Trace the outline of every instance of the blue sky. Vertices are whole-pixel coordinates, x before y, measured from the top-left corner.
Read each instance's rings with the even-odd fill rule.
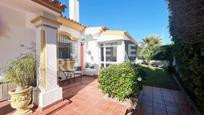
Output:
[[[149,35],[154,34],[161,36],[163,39],[163,43],[166,44],[170,43],[170,36],[168,30],[168,13],[167,4],[166,0],[80,0],[80,23],[90,26],[104,26],[110,29],[117,30],[125,30],[129,32],[136,40],[140,42],[144,37]],[[61,0],[63,3],[68,4],[68,0]],[[68,15],[68,10],[66,10],[64,15]]]

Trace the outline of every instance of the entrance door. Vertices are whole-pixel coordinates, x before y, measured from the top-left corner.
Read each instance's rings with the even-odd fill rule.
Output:
[[[109,66],[111,64],[116,64],[117,62],[117,46],[115,45],[110,45],[102,44],[100,47],[100,68],[103,68]]]

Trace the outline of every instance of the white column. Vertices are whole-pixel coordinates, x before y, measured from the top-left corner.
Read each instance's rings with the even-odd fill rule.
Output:
[[[40,17],[39,19],[39,17],[35,19],[34,20],[33,22],[37,28],[36,31],[36,50],[38,65],[38,75],[37,73],[38,88],[37,95],[35,95],[39,98],[34,100],[36,104],[38,104],[39,107],[43,108],[57,101],[62,99],[62,88],[58,86],[57,79],[57,46],[56,48],[57,42],[56,44],[57,38],[57,33],[59,25],[58,23],[53,20],[47,19],[49,18]]]
[[[125,61],[125,57],[126,53],[125,49],[125,45],[124,41],[118,41],[117,48],[117,63],[121,63]]]

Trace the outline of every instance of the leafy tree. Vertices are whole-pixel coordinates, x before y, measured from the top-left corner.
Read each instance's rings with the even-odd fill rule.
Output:
[[[152,35],[148,36],[144,38],[142,43],[139,49],[139,58],[145,59],[147,62],[149,66],[150,59],[151,60],[153,59],[153,57],[158,50],[159,52],[159,47],[161,46],[162,42],[162,40],[160,36],[155,35]]]

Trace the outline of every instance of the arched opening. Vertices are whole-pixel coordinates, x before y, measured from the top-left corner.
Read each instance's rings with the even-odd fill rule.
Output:
[[[78,60],[78,55],[77,55],[78,53],[77,42],[69,33],[63,32],[58,32],[57,45],[57,50],[58,66],[58,71],[60,72],[73,70],[74,66]]]

